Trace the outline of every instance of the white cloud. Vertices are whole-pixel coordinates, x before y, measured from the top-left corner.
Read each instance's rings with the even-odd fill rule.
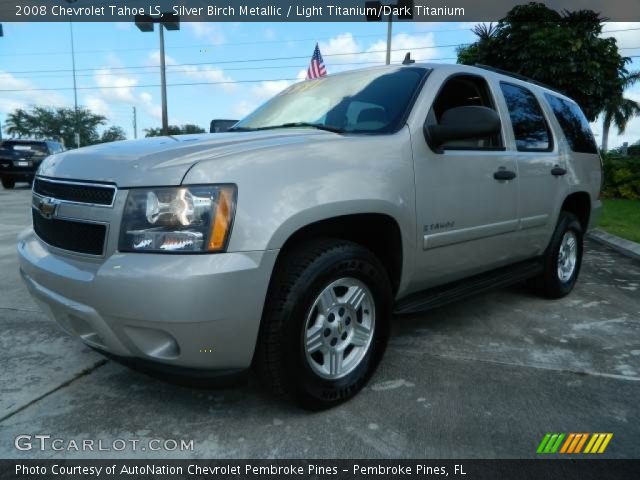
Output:
[[[230,76],[226,75],[223,69],[212,67],[192,65],[178,65],[175,59],[165,54],[165,62],[167,66],[174,66],[177,68],[168,68],[166,73],[174,75],[182,75],[196,82],[208,82],[217,83],[217,85],[211,85],[212,87],[221,88],[227,92],[234,91],[237,86],[234,81]],[[156,66],[160,64],[160,53],[158,49],[149,54],[146,64],[150,66]]]
[[[412,58],[427,61],[432,58],[437,58],[438,51],[435,47],[434,33],[412,34],[401,33],[393,36],[391,46],[392,50],[391,55],[391,63],[401,63],[407,52],[411,52]],[[383,62],[386,58],[386,53],[381,51],[386,51],[386,41],[379,40],[366,50],[370,52],[379,52],[370,54],[367,58],[371,58],[375,61]]]
[[[113,116],[113,113],[109,105],[105,99],[99,96],[90,95],[83,98],[83,103],[88,109],[97,114],[102,115],[108,118]]]
[[[339,34],[326,41],[318,43],[329,73],[360,67],[357,65],[350,66],[345,64],[369,62],[383,64],[386,59],[386,40],[381,39],[366,47],[354,37],[352,33],[347,32]],[[400,63],[407,52],[411,52],[414,59],[426,60],[437,57],[439,51],[435,47],[434,35],[432,32],[411,34],[401,33],[392,36],[392,49],[391,58],[392,63]]]
[[[196,38],[200,39],[215,46],[221,45],[225,43],[225,37],[219,28],[219,27],[210,23],[198,22],[186,22],[182,25],[186,25],[188,29],[190,29]]]
[[[614,37],[617,41],[618,48],[624,48],[626,49],[621,51],[622,56],[634,54],[637,50],[628,50],[629,47],[640,47],[640,22],[607,22],[604,27],[603,37]],[[608,34],[606,30],[619,30]],[[618,31],[620,30],[626,30],[624,31]]]
[[[16,90],[13,92],[0,92],[0,113],[5,114],[13,112],[16,108],[27,108],[32,105],[48,106],[53,107],[61,107],[68,104],[61,95],[52,91],[42,91],[33,90],[39,86],[28,80],[16,76],[10,73],[0,70],[0,83],[2,90]]]
[[[149,115],[157,119],[161,119],[161,107],[153,101],[153,97],[149,92],[141,91],[136,88],[139,83],[139,79],[122,71],[115,69],[120,63],[117,57],[111,56],[109,60],[111,65],[98,70],[94,74],[94,82],[99,89],[97,95],[92,95],[88,98],[96,108],[108,108],[113,104],[124,104],[128,106],[138,106]]]
[[[100,87],[100,92],[103,99],[119,102],[130,103],[134,103],[136,96],[134,92],[134,88],[138,83],[138,79],[127,75],[111,68],[107,67],[97,70],[94,74],[94,80],[97,86]]]
[[[256,103],[248,100],[240,100],[234,104],[233,110],[233,114],[238,118],[242,118],[252,112],[257,107]]]
[[[162,110],[160,105],[153,102],[153,97],[148,91],[144,91],[139,94],[139,99],[142,105],[144,110],[151,116],[157,119],[161,119],[162,115]]]
[[[264,81],[255,86],[251,87],[251,92],[253,96],[256,100],[261,101],[267,100],[279,93],[286,88],[292,84],[292,82],[285,80],[279,80],[275,81]]]

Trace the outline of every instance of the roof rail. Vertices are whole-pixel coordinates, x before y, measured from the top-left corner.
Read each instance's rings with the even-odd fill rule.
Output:
[[[523,75],[505,70],[490,66],[482,64],[474,64],[475,67],[490,71],[521,80],[528,82],[561,94],[566,95],[565,93],[554,87],[548,85],[544,83]]]

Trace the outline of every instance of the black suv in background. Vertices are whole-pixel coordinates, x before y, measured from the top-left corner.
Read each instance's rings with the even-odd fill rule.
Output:
[[[37,169],[43,159],[52,154],[64,151],[64,147],[59,142],[47,140],[34,140],[13,139],[3,141],[0,145],[0,177],[2,185],[5,189],[12,189],[17,181],[24,181],[31,184],[35,175]]]

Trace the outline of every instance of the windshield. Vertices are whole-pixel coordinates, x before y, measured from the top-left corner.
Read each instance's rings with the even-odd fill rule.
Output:
[[[293,85],[274,97],[237,124],[230,130],[243,131],[277,128],[298,127],[313,127],[343,133],[389,133],[397,131],[401,127],[415,94],[427,72],[424,68],[414,67],[400,67],[396,70],[371,70],[357,71],[305,81]]]

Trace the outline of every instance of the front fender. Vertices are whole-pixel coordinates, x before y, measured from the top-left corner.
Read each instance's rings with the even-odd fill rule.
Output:
[[[413,165],[408,128],[394,134],[375,136],[325,136],[317,141],[291,146],[277,146],[197,163],[183,179],[183,184],[234,183],[239,187],[235,218],[228,248],[230,252],[275,249],[280,248],[291,234],[308,224],[337,216],[361,213],[378,213],[388,215],[396,219],[403,233],[415,237],[415,191]]]

